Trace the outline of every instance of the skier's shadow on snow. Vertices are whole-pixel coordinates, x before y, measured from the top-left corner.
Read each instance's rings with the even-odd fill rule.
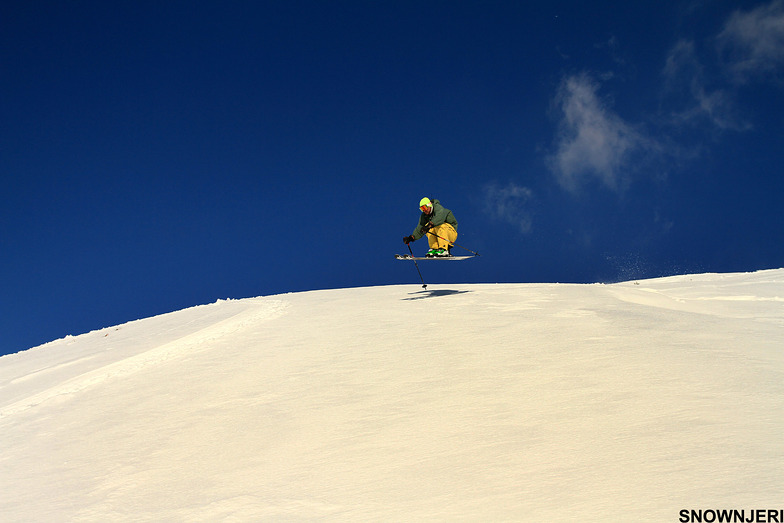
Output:
[[[415,300],[436,297],[448,296],[453,295],[471,292],[473,291],[464,291],[443,289],[441,290],[429,290],[420,291],[410,294],[415,294],[417,295],[409,298],[402,298],[405,300]]]

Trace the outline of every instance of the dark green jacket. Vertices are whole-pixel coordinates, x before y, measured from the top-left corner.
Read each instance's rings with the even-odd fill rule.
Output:
[[[432,199],[433,209],[432,214],[428,214],[422,213],[418,224],[414,230],[412,235],[415,241],[419,239],[424,235],[423,227],[427,226],[429,222],[432,222],[433,226],[438,226],[448,222],[457,231],[458,222],[450,210],[443,207],[437,199]]]

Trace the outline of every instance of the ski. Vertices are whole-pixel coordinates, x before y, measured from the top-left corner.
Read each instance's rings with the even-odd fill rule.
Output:
[[[395,254],[395,258],[399,260],[463,260],[476,257],[476,255],[458,256],[427,257],[418,257],[410,255],[405,255]]]

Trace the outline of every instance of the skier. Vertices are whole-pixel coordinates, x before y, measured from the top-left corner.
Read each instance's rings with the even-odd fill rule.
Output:
[[[446,257],[451,256],[450,250],[457,238],[457,221],[451,211],[441,206],[439,200],[425,197],[420,200],[420,208],[422,212],[418,224],[414,230],[412,235],[404,237],[403,241],[407,245],[427,234],[430,250],[426,253],[426,257]]]

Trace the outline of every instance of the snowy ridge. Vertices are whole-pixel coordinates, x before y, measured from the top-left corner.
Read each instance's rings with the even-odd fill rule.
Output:
[[[209,342],[239,331],[246,326],[264,319],[268,319],[282,313],[286,303],[278,301],[255,299],[229,305],[224,303],[220,316],[210,315],[210,320],[192,321],[198,330],[189,334],[182,335],[173,341],[161,345],[148,348],[143,345],[138,346],[138,353],[104,365],[59,383],[8,405],[0,405],[0,418],[12,415],[55,398],[59,398],[76,393],[110,379],[120,379],[130,374],[141,370],[148,366],[162,363],[188,353],[207,349]],[[91,356],[84,356],[79,360],[69,361],[55,367],[35,371],[30,375],[19,377],[10,381],[10,385],[19,384],[41,374],[50,373],[56,370],[81,369]],[[120,330],[123,326],[105,329],[90,334],[107,338],[112,330]],[[70,344],[78,343],[72,336],[63,340]],[[111,350],[111,342],[105,347],[98,347],[98,350]],[[201,326],[205,321],[216,321],[208,326]],[[144,326],[137,324],[137,328],[146,328],[147,321]],[[220,319],[229,313],[228,318]]]
[[[687,312],[702,313],[737,318],[769,319],[775,322],[782,321],[781,308],[775,304],[784,302],[784,287],[781,282],[781,270],[768,270],[730,279],[725,275],[712,274],[679,276],[617,285],[616,296],[622,300],[643,305],[655,306]],[[639,292],[629,292],[629,285],[634,285]]]
[[[780,508],[784,465],[784,269],[745,274],[693,275],[607,285],[522,284],[440,285],[423,292],[417,285],[315,291],[224,302],[185,310],[63,340],[0,359],[1,460],[0,511],[6,521],[228,520],[233,521],[677,521],[680,509],[723,508]]]

